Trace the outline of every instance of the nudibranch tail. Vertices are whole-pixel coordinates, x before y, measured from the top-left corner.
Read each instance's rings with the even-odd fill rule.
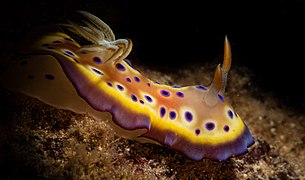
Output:
[[[231,65],[231,54],[229,41],[225,37],[224,58],[223,64],[217,66],[213,82],[209,88],[200,85],[184,86],[186,87],[164,85],[148,79],[135,69],[125,59],[132,49],[132,42],[128,39],[115,39],[113,32],[105,23],[89,12],[79,12],[89,20],[84,22],[85,26],[72,22],[67,26],[71,31],[94,43],[87,45],[80,45],[68,35],[60,32],[52,33],[45,35],[32,45],[33,53],[41,53],[45,55],[33,55],[28,59],[19,63],[4,73],[5,78],[1,78],[1,82],[7,87],[37,98],[45,102],[60,108],[67,109],[81,113],[86,112],[94,117],[99,118],[104,111],[110,112],[113,116],[111,123],[117,132],[128,138],[135,138],[141,141],[146,138],[151,142],[162,144],[182,153],[191,159],[198,160],[205,158],[220,160],[245,153],[254,142],[253,138],[248,128],[233,108],[224,98],[224,91],[227,79],[227,75]]]

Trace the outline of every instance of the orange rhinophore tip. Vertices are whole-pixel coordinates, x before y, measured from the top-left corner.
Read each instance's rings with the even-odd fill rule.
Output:
[[[228,72],[230,70],[232,58],[231,57],[231,48],[230,43],[227,37],[228,36],[225,36],[224,49],[224,61],[223,59],[222,69],[226,72]]]

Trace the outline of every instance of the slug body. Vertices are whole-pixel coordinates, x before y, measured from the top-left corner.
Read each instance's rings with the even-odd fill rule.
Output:
[[[57,107],[73,110],[78,113],[103,112],[111,112],[114,125],[125,131],[124,136],[136,139],[144,139],[164,145],[182,153],[193,160],[200,160],[206,158],[217,160],[225,160],[230,157],[246,153],[248,147],[254,143],[253,137],[245,124],[224,97],[227,75],[231,65],[231,56],[230,45],[226,37],[225,42],[224,63],[216,68],[214,80],[209,87],[197,85],[184,87],[163,85],[146,78],[131,66],[125,59],[131,51],[132,44],[130,39],[120,39],[116,40],[112,31],[105,23],[90,13],[79,12],[89,20],[85,22],[86,26],[79,25],[71,22],[66,26],[73,32],[92,42],[91,45],[82,46],[66,34],[59,32],[46,35],[34,42],[31,48],[33,53],[41,53],[46,55],[34,55],[30,58],[20,63],[17,67],[23,77],[14,80],[5,77],[11,76],[12,72],[7,71],[2,79],[2,83],[7,87],[41,99],[46,102]],[[62,88],[74,89],[75,94],[69,98],[60,96],[60,92],[54,94],[45,92],[47,88],[38,92],[35,88],[29,87],[29,84],[40,86],[60,80]],[[42,71],[45,76],[38,81],[39,77],[32,74],[36,71]],[[17,81],[26,81],[27,86],[16,86]],[[47,62],[51,62],[48,65],[37,67],[37,63]],[[77,103],[88,107],[81,110],[80,106],[73,108]],[[49,58],[51,54],[55,59]]]

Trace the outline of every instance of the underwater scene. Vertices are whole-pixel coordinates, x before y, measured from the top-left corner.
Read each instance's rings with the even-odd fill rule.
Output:
[[[11,1],[3,4],[1,12],[3,18],[1,32],[0,88],[1,94],[0,127],[0,179],[305,179],[305,107],[303,63],[305,56],[305,29],[302,24],[305,19],[305,3],[301,1],[294,2],[282,1],[274,3],[184,2],[167,3],[161,2],[138,2],[125,0],[83,1],[32,1],[23,2]]]

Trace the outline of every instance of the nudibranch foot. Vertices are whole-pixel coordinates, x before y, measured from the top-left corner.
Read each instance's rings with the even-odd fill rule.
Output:
[[[214,145],[210,144],[203,144],[192,142],[185,138],[180,136],[176,133],[168,131],[167,132],[163,132],[157,129],[152,127],[149,133],[142,135],[145,137],[150,139],[154,139],[155,141],[160,142],[166,146],[179,152],[183,154],[189,158],[195,161],[199,161],[203,159],[203,158],[207,158],[213,160],[217,160],[221,161],[226,160],[231,157],[240,155],[244,154],[248,152],[248,147],[254,144],[254,140],[248,128],[246,127],[240,136],[236,137],[236,139],[230,142],[226,142],[221,144]]]
[[[80,11],[82,15],[88,19],[82,25],[69,21],[68,28],[74,33],[92,42],[92,44],[81,45],[65,33],[57,32],[44,35],[32,44],[29,48],[33,54],[30,58],[14,67],[5,71],[1,81],[7,88],[18,91],[39,99],[58,108],[68,109],[78,113],[87,113],[98,119],[103,112],[110,112],[113,117],[110,123],[118,133],[125,137],[139,140],[148,139],[149,141],[165,145],[185,155],[189,158],[197,161],[206,158],[218,160],[224,160],[247,152],[247,148],[255,142],[246,125],[225,98],[224,93],[227,81],[227,76],[231,66],[231,48],[227,37],[225,37],[224,50],[224,59],[222,65],[218,65],[216,69],[214,79],[209,87],[198,85],[184,86],[170,86],[158,83],[147,78],[131,66],[126,59],[132,48],[132,43],[130,39],[116,39],[110,27],[97,17],[87,12]]]

